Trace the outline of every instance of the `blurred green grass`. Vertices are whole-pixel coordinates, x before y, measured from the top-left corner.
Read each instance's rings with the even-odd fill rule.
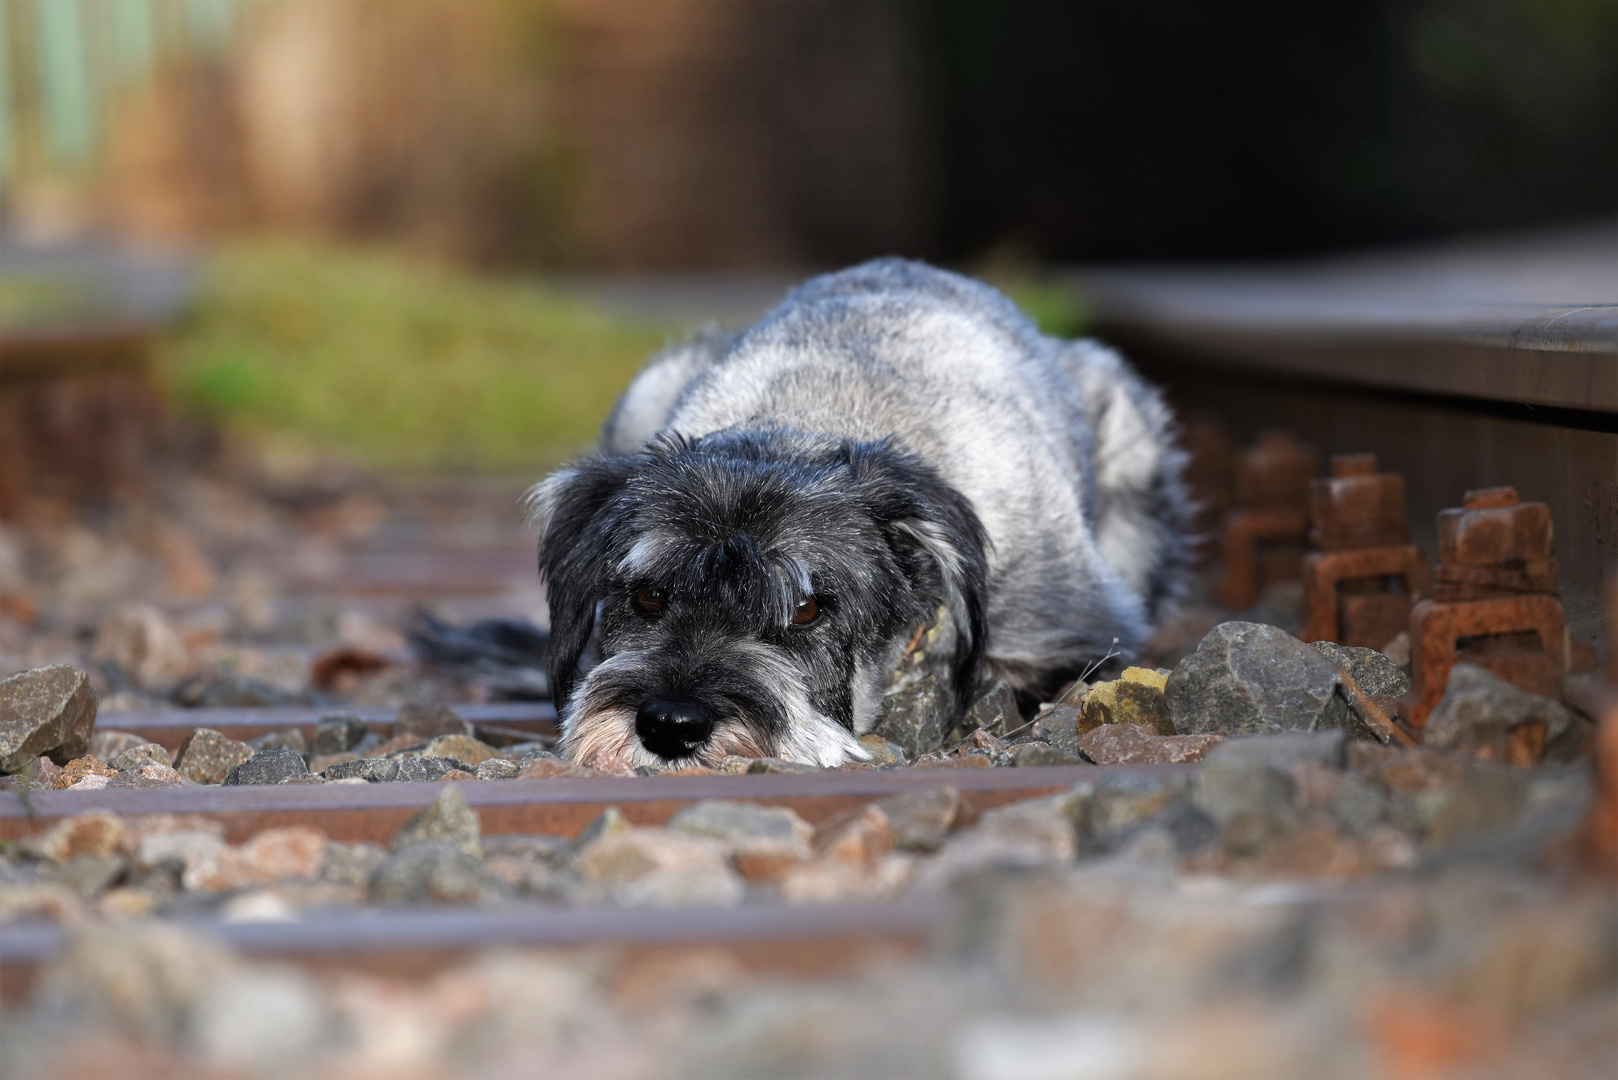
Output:
[[[160,370],[170,394],[190,411],[247,436],[297,440],[314,451],[339,453],[372,467],[409,470],[472,468],[494,471],[543,469],[591,445],[616,396],[650,355],[672,338],[679,328],[634,321],[532,284],[487,278],[384,253],[283,242],[257,242],[228,247],[211,259],[195,302],[160,348]]]
[[[591,446],[615,398],[650,355],[684,331],[684,326],[640,321],[531,282],[496,279],[381,251],[302,243],[258,241],[227,246],[209,261],[195,302],[162,343],[159,368],[170,396],[189,411],[241,435],[321,453],[337,453],[373,468],[408,470],[469,468],[494,472],[543,470]],[[1024,267],[991,269],[982,275],[1008,292],[1049,334],[1075,336],[1084,330],[1085,314],[1073,291]]]

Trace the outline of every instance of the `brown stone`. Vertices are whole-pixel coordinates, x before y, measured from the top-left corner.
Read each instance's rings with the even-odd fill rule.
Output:
[[[1164,694],[1166,677],[1151,669],[1130,666],[1123,672],[1119,679],[1092,685],[1084,697],[1077,721],[1077,730],[1081,734],[1109,724],[1144,725],[1162,736],[1176,734]]]
[[[575,778],[595,777],[603,775],[595,770],[568,762],[545,758],[540,758],[531,761],[522,767],[514,778],[519,780],[528,779]]]
[[[98,728],[92,738],[88,754],[108,763],[120,753],[129,749],[146,744],[147,740],[128,732],[103,728]]]
[[[1110,724],[1092,730],[1079,740],[1079,750],[1097,765],[1138,764],[1162,764],[1197,761],[1209,750],[1225,741],[1225,737],[1219,734],[1177,735],[1157,735],[1144,726],[1132,724]]]
[[[399,708],[392,730],[395,736],[414,735],[418,741],[425,742],[442,735],[460,734],[469,736],[473,734],[473,726],[447,706],[410,703]]]
[[[88,776],[99,776],[109,779],[116,775],[115,771],[96,758],[86,756],[72,761],[63,767],[53,782],[53,787],[60,790],[69,788]]]
[[[834,818],[817,829],[813,845],[817,858],[868,864],[892,851],[895,845],[894,831],[885,813],[875,806],[867,805]]]
[[[965,738],[956,750],[979,750],[992,755],[1006,752],[1008,748],[1005,741],[984,728],[978,728]]]
[[[902,748],[879,735],[873,733],[861,737],[858,742],[871,756],[871,764],[879,767],[904,765],[907,759]]]
[[[191,669],[190,655],[178,631],[163,613],[150,605],[138,604],[122,608],[104,621],[98,631],[93,654],[96,661],[110,661],[127,674],[141,687],[149,689],[167,687],[187,675]]]
[[[180,786],[183,782],[181,774],[165,763],[154,761],[146,761],[120,771],[108,781],[107,788],[143,788]]]
[[[310,759],[309,767],[312,774],[324,773],[331,766],[345,762],[359,760],[359,755],[351,752],[338,753],[319,755],[315,755]]]
[[[499,756],[499,751],[468,735],[452,734],[438,737],[432,740],[422,752],[422,756],[434,756],[451,758],[475,766],[481,765],[485,761]]]
[[[934,757],[930,756],[919,758],[913,763],[912,768],[926,769],[990,768],[993,763],[986,754],[968,752],[949,757]]]
[[[442,783],[447,782],[454,782],[475,781],[479,779],[478,775],[459,769],[453,769],[439,777],[436,782]]]
[[[93,811],[63,819],[43,833],[26,839],[21,846],[29,854],[61,864],[83,856],[103,857],[124,853],[131,847],[131,837],[122,820],[107,811]]]
[[[175,768],[182,775],[200,784],[218,785],[223,783],[232,768],[253,758],[254,750],[246,744],[229,738],[216,730],[199,727],[188,734],[175,754]]]
[[[732,871],[718,843],[661,829],[632,828],[607,832],[581,849],[573,863],[583,881],[606,889],[617,902],[629,904],[734,904],[742,898],[744,890],[740,877]]]
[[[44,754],[61,765],[87,754],[94,731],[97,707],[95,695],[84,672],[67,664],[26,670],[0,681],[0,772],[16,773]]]
[[[242,888],[292,879],[306,880],[318,877],[323,866],[329,841],[325,833],[303,825],[263,830],[239,847],[226,849],[219,862],[219,887],[230,889]]]
[[[380,758],[403,754],[422,756],[430,740],[422,738],[419,734],[408,732],[392,736],[366,751],[363,756],[367,758]]]
[[[482,857],[480,820],[476,811],[472,809],[459,789],[452,786],[439,793],[433,801],[402,827],[392,840],[391,849],[397,852],[415,844],[430,843],[447,844],[475,859]]]
[[[1420,749],[1402,749],[1365,741],[1355,741],[1348,744],[1346,750],[1346,765],[1350,771],[1391,791],[1404,794],[1415,794],[1447,788],[1458,782],[1467,770],[1464,763],[1448,756]]]
[[[750,758],[746,772],[753,774],[764,773],[790,773],[794,774],[809,773],[818,773],[822,771],[819,767],[772,757]]]
[[[888,797],[875,805],[886,817],[893,834],[893,843],[900,850],[916,852],[930,852],[941,846],[956,821],[960,808],[960,797],[955,788],[945,787]]]
[[[477,779],[484,780],[501,780],[515,778],[520,771],[520,767],[516,762],[500,757],[494,757],[485,761],[478,766],[475,774]]]
[[[116,771],[121,771],[139,766],[144,763],[155,762],[168,767],[172,767],[172,760],[168,751],[157,743],[142,743],[126,749],[108,759],[108,765]]]

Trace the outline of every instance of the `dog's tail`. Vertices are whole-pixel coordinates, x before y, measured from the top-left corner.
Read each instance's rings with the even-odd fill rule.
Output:
[[[1178,445],[1173,414],[1156,389],[1150,386],[1113,350],[1092,340],[1064,343],[1061,354],[1062,367],[1080,390],[1093,439],[1097,542],[1100,552],[1144,601],[1149,615],[1155,622],[1164,606],[1181,594],[1187,562],[1186,537],[1191,521],[1190,505],[1181,479],[1186,457]]]
[[[416,612],[406,630],[406,636],[417,659],[442,671],[485,686],[495,699],[518,700],[547,699],[551,697],[546,670],[550,633],[525,620],[510,618],[491,619],[460,627],[449,625],[423,609]]]

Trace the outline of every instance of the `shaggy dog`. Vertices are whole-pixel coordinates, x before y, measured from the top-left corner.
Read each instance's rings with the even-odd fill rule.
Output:
[[[1176,585],[1186,513],[1170,412],[1117,354],[1094,342],[1046,338],[1004,296],[983,284],[921,264],[889,259],[809,280],[752,327],[734,337],[711,333],[656,356],[623,394],[605,428],[599,453],[565,467],[532,489],[528,500],[550,604],[549,684],[563,718],[563,750],[576,761],[612,754],[630,765],[711,762],[731,752],[829,766],[868,757],[858,741],[881,717],[884,682],[920,629],[944,610],[954,631],[948,681],[963,708],[986,673],[1005,677],[1025,703],[1039,701],[1106,655],[1134,653]],[[580,671],[588,647],[600,662]]]

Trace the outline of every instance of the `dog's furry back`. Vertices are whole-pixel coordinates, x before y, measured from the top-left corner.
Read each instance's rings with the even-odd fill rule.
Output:
[[[920,264],[888,258],[814,279],[792,292],[756,325],[734,338],[714,331],[656,356],[621,398],[603,433],[604,452],[632,454],[660,431],[693,437],[735,428],[787,428],[864,440],[889,438],[928,462],[974,505],[991,543],[988,660],[1026,695],[1045,694],[1114,647],[1127,657],[1142,645],[1157,611],[1172,594],[1183,559],[1181,541],[1186,515],[1170,413],[1159,397],[1112,351],[1093,341],[1065,342],[1043,336],[1007,298],[983,284]]]

